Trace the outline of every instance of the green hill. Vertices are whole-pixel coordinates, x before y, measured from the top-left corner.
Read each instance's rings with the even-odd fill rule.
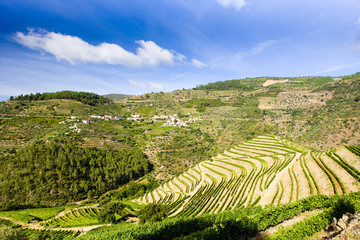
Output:
[[[120,94],[107,94],[102,96],[105,96],[103,97],[109,98],[115,100],[120,100],[126,98],[132,97],[135,95]]]
[[[152,203],[163,204],[167,218],[164,222],[135,226],[131,223],[123,222],[127,217],[116,215],[118,223],[108,228],[101,228],[83,236],[95,239],[109,231],[109,238],[132,236],[136,239],[158,239],[171,229],[175,234],[168,239],[184,237],[204,239],[219,236],[232,230],[252,235],[308,210],[316,212],[298,225],[322,221],[321,230],[334,217],[346,210],[337,208],[337,201],[344,201],[357,212],[358,206],[358,192],[360,175],[359,170],[360,118],[360,74],[339,77],[258,78],[223,81],[199,86],[194,89],[154,93],[128,97],[114,101],[93,93],[64,92],[24,95],[0,103],[0,159],[2,163],[0,173],[0,201],[2,209],[14,209],[0,215],[16,219],[23,217],[25,213],[15,209],[33,206],[45,207],[75,204],[74,209],[65,213],[63,217],[46,214],[47,218],[38,217],[41,221],[51,218],[43,227],[92,225],[109,223],[99,222],[98,214],[111,214],[114,209],[106,209],[113,203],[125,203],[128,211],[134,213]],[[285,216],[278,212],[298,207],[302,210],[292,210]],[[77,233],[72,231],[63,234],[67,236]],[[266,217],[277,220],[267,223]],[[26,219],[38,219],[30,214]],[[299,229],[294,224],[295,233]],[[324,210],[319,213],[316,208]]]

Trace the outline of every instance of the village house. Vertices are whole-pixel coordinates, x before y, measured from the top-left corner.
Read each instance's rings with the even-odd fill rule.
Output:
[[[141,119],[141,115],[131,115],[131,117],[128,117],[127,120],[139,121]]]

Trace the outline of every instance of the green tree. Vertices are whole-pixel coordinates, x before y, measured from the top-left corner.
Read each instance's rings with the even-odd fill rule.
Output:
[[[13,240],[15,240],[26,239],[24,235],[24,234],[21,233],[20,229],[13,228],[9,226],[1,226],[0,229],[0,239]]]
[[[157,222],[163,220],[166,216],[165,210],[165,206],[161,204],[151,203],[146,206],[138,212],[138,216],[140,220],[139,222],[141,223],[150,222]]]
[[[125,216],[128,213],[126,209],[127,205],[126,205],[121,202],[110,202],[108,203],[107,203],[102,207],[98,216],[98,220],[99,218],[100,222],[104,222],[102,223],[108,222],[115,223],[117,219],[116,215],[120,216],[121,217]]]

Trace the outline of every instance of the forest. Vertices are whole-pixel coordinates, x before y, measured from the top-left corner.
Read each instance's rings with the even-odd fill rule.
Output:
[[[9,100],[28,101],[44,100],[57,99],[73,99],[88,105],[96,105],[100,104],[109,103],[110,99],[107,98],[94,93],[83,92],[69,91],[58,91],[60,92],[50,93],[38,93],[34,94],[20,95],[16,97],[11,96]]]
[[[1,158],[3,164],[0,173],[2,176],[0,204],[0,209],[11,209],[20,208],[24,206],[38,206],[60,204],[64,204],[70,201],[76,201],[97,196],[110,190],[115,189],[129,181],[137,179],[152,170],[152,166],[142,151],[136,148],[128,149],[111,150],[96,148],[82,148],[71,142],[60,143],[54,142],[48,143],[40,142],[36,142],[20,150],[13,156],[5,156]]]
[[[263,80],[259,79],[251,79],[251,82],[247,79],[235,79],[237,80],[220,81],[212,83],[209,83],[205,85],[199,85],[193,90],[216,90],[220,91],[229,90],[234,90],[251,91],[255,90],[255,88],[264,82]]]

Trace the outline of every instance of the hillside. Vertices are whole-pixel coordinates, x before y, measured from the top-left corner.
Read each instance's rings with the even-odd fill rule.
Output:
[[[329,195],[360,191],[360,158],[345,148],[323,152],[310,150],[276,137],[266,136],[261,136],[250,140],[224,152],[211,160],[204,161],[171,180],[164,183],[158,188],[135,201],[142,204],[161,203],[168,206],[166,211],[169,216],[196,216],[208,213],[208,214],[250,206],[260,205],[264,206],[269,204],[273,205],[294,202],[312,195],[322,194]]]
[[[155,203],[164,205],[163,213],[168,219],[163,224],[179,224],[180,219],[188,219],[184,222],[205,221],[204,228],[194,229],[186,234],[182,232],[174,237],[179,237],[205,230],[212,234],[222,224],[237,227],[248,222],[237,217],[235,222],[224,216],[249,213],[258,224],[262,221],[255,217],[283,206],[296,206],[307,203],[308,199],[318,199],[321,204],[316,207],[305,207],[301,212],[319,208],[324,210],[321,216],[331,220],[337,214],[345,214],[343,210],[331,210],[342,196],[356,206],[360,203],[358,199],[360,172],[359,144],[360,110],[360,73],[339,77],[260,78],[225,81],[199,86],[194,89],[144,94],[113,101],[92,93],[63,92],[18,96],[0,104],[0,149],[2,166],[0,172],[0,208],[0,216],[20,225],[34,229],[25,234],[34,235],[40,229],[48,231],[52,228],[67,229],[63,236],[76,235],[80,227],[92,225],[96,226],[117,223],[108,229],[133,228],[133,224],[122,220],[137,221],[130,215]],[[265,230],[285,220],[279,216],[279,221],[257,230],[250,228],[248,234]],[[209,213],[229,222],[220,224],[207,219]],[[164,225],[149,224],[142,227],[150,231],[151,226],[160,228]],[[123,234],[134,234],[131,230]],[[105,221],[99,219],[105,215]],[[327,219],[324,226],[330,224]]]
[[[133,97],[133,95],[121,94],[107,94],[102,96],[108,98],[115,100],[119,100],[130,97]]]

